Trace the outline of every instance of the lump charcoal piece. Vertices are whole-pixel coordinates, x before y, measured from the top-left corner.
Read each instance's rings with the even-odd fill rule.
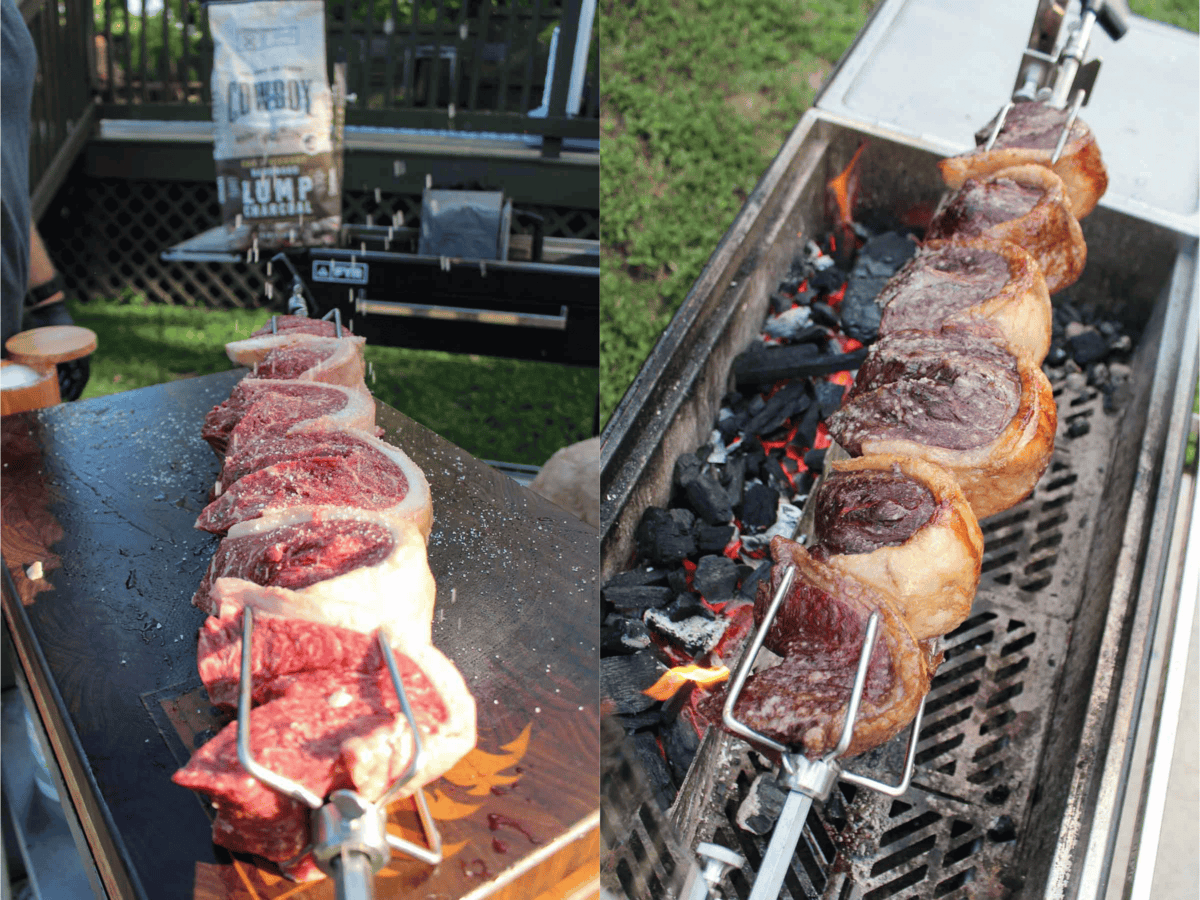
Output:
[[[794,298],[785,293],[775,292],[770,295],[769,300],[771,308],[776,315],[781,315],[793,308]]]
[[[602,592],[604,600],[620,610],[641,610],[660,607],[669,603],[674,595],[672,588],[668,586],[650,586],[626,586],[606,587]]]
[[[673,483],[680,488],[686,490],[687,485],[700,475],[704,465],[703,461],[697,454],[689,453],[683,453],[677,458],[673,470]]]
[[[737,565],[734,561],[723,556],[703,556],[698,562],[693,578],[693,588],[709,602],[717,603],[730,599],[736,589],[738,576]]]
[[[718,643],[727,625],[727,621],[723,619],[713,619],[703,615],[695,615],[675,621],[666,610],[647,610],[644,620],[648,627],[693,657],[709,651]]]
[[[746,490],[741,509],[740,519],[743,525],[748,531],[765,529],[774,523],[780,494],[774,489],[765,484],[759,483],[753,483]]]
[[[648,709],[658,702],[644,693],[645,689],[650,688],[667,669],[658,662],[652,648],[628,655],[603,657],[600,661],[601,687],[602,698],[612,701],[616,713],[623,715],[633,715]]]
[[[682,565],[672,570],[668,576],[667,583],[674,595],[678,595],[690,592],[689,573]]]
[[[711,620],[715,619],[715,614],[704,605],[699,594],[688,592],[679,595],[664,609],[672,622],[679,622],[693,616],[698,616]]]
[[[827,448],[822,448],[818,449],[811,449],[806,452],[804,456],[804,461],[807,468],[813,472],[821,472],[824,468]]]
[[[707,472],[703,472],[687,484],[685,491],[688,502],[699,518],[711,525],[727,524],[734,514],[725,491],[716,477]]]
[[[223,533],[236,524],[286,507],[348,506],[376,511],[386,516],[412,520],[427,538],[431,530],[433,514],[428,484],[421,470],[400,450],[364,431],[342,433],[338,450],[326,456],[316,449],[253,471],[235,481],[200,513],[195,527],[215,533]],[[305,436],[319,438],[319,433]],[[280,441],[286,448],[290,442]]]
[[[768,483],[773,485],[781,492],[791,493],[791,483],[780,459],[773,455],[768,455],[763,465],[763,470],[766,474]]]
[[[744,353],[735,358],[733,368],[736,381],[739,387],[754,385],[771,385],[780,380],[803,377],[811,377],[827,375],[840,371],[858,368],[867,355],[866,347],[846,353],[817,353],[811,345],[796,344],[769,348],[749,354]]]
[[[638,732],[631,736],[635,756],[639,763],[656,804],[663,813],[667,812],[674,800],[675,788],[671,780],[670,769],[659,750],[656,736],[648,732]]]
[[[882,311],[874,299],[887,279],[860,279],[851,281],[840,307],[840,316],[841,328],[846,335],[865,344],[870,343],[877,339],[882,318]]]
[[[847,274],[835,266],[829,266],[814,273],[809,279],[809,287],[819,292],[828,294],[836,291],[846,282]]]
[[[789,383],[772,395],[761,412],[750,419],[746,426],[746,430],[753,434],[761,436],[769,434],[781,426],[787,420],[809,408],[811,401],[809,388],[807,380],[797,380]]]
[[[620,615],[609,615],[605,620],[601,628],[601,642],[600,651],[602,655],[627,655],[649,648],[651,640],[648,630],[641,619]]]
[[[820,411],[820,418],[823,420],[839,409],[846,392],[845,387],[836,383],[825,380],[816,380],[813,385],[817,405]]]
[[[860,259],[870,260],[879,266],[870,274],[885,274],[889,276],[896,272],[917,253],[918,243],[902,233],[895,231],[887,231],[868,240],[860,250]]]
[[[662,743],[666,759],[677,783],[682,783],[694,759],[699,746],[699,738],[694,727],[682,716],[678,716],[671,723],[661,730]]]
[[[670,511],[657,507],[648,507],[644,513],[635,534],[639,555],[653,565],[671,567],[695,553],[695,544],[690,525],[685,527],[680,525],[678,519]]]
[[[813,302],[810,306],[811,315],[814,322],[827,328],[834,329],[840,327],[840,318],[838,313],[829,305],[819,301]]]
[[[793,443],[802,448],[811,448],[815,440],[818,427],[822,418],[821,410],[818,405],[814,405],[807,409],[797,424],[796,435]]]
[[[827,336],[824,330],[818,325],[813,325],[810,308],[803,306],[798,306],[787,310],[776,316],[770,317],[765,321],[763,331],[771,337],[790,342],[805,343],[816,343]]]
[[[396,647],[429,644],[436,587],[428,565],[426,541],[414,522],[394,521],[373,512],[344,508],[288,509],[235,525],[220,543],[192,603],[212,615],[225,605],[250,606],[265,613],[369,632],[386,626]]]
[[[612,577],[604,586],[606,588],[665,584],[669,570],[663,568],[647,567],[643,566],[627,570]]]
[[[747,456],[743,453],[737,453],[726,465],[722,474],[722,478],[730,504],[735,510],[740,507],[743,493],[745,488],[745,482],[748,463]]]
[[[738,592],[739,596],[752,600],[756,597],[759,583],[768,577],[772,566],[771,560],[767,559],[758,564],[751,575],[744,577]]]
[[[770,834],[783,808],[788,792],[779,786],[772,772],[764,772],[758,774],[739,807],[735,819],[737,825],[744,830],[760,836]]]
[[[1072,359],[1081,366],[1085,367],[1104,358],[1109,352],[1108,341],[1098,332],[1090,328],[1081,331],[1067,338],[1067,348]]]
[[[733,540],[736,530],[734,525],[721,525],[715,526],[701,525],[696,528],[696,539],[697,551],[701,553],[720,553]]]

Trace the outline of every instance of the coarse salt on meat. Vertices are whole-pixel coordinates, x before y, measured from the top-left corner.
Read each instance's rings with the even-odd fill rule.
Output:
[[[234,525],[220,544],[191,602],[212,615],[226,602],[240,608],[246,604],[264,612],[368,632],[387,626],[396,645],[407,648],[430,643],[436,587],[428,565],[425,539],[418,526],[410,520],[395,520],[374,512],[344,506],[285,509]]]
[[[365,386],[355,388],[323,383],[267,379],[243,379],[233,389],[229,398],[216,406],[206,416],[202,436],[219,456],[235,450],[244,442],[285,434],[292,429],[339,427],[373,429],[375,425],[375,404]]]
[[[237,453],[232,463],[227,456],[224,469],[234,468],[238,475],[224,488],[219,480],[217,497],[201,512],[195,527],[216,533],[223,533],[239,522],[293,506],[350,506],[375,511],[392,518],[413,521],[427,539],[431,530],[433,516],[429,486],[420,468],[400,449],[360,430],[303,432],[252,442],[250,453]]]

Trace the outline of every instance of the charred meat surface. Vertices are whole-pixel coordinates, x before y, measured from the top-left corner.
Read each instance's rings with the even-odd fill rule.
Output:
[[[1086,246],[1078,222],[1071,209],[1062,179],[1048,168],[1033,163],[1006,168],[980,179],[970,178],[944,203],[929,225],[925,239],[948,239],[958,237],[986,237],[1010,241],[1022,247],[1032,255],[1041,269],[1049,292],[1053,294],[1073,284],[1079,277],[1086,262]]]
[[[938,332],[907,331],[894,333],[874,344],[841,410],[829,418],[830,429],[838,443],[854,455],[861,454],[866,440],[898,438],[953,450],[973,449],[994,440],[1018,412],[1021,385],[1014,358],[978,331],[958,330]]]
[[[947,324],[984,320],[997,328],[1011,351],[1040,365],[1048,351],[1052,334],[1052,310],[1044,278],[1034,258],[1021,247],[1008,241],[973,238],[959,238],[949,241],[928,241],[911,262],[886,284],[878,299],[882,310],[880,333],[885,334],[906,330],[937,331]]]
[[[980,578],[984,542],[976,517],[956,479],[946,469],[915,457],[881,454],[834,462],[814,493],[813,556],[864,583],[891,599],[918,641],[949,633],[968,617]]]
[[[995,126],[996,118],[974,135],[977,146],[974,151],[940,161],[939,166],[944,180],[951,189],[958,189],[967,178],[980,178],[1014,165],[1037,164],[1050,168],[1062,179],[1075,217],[1080,220],[1090,213],[1107,189],[1108,178],[1098,145],[1091,130],[1081,118],[1076,117],[1059,159],[1052,163],[1053,154],[1067,119],[1067,111],[1041,102],[1015,103],[1005,116],[1003,124],[991,149],[983,149]]]
[[[836,473],[825,478],[815,495],[814,512],[814,540],[824,554],[849,554],[868,553],[882,547],[897,546],[907,541],[932,518],[936,505],[931,491],[915,480],[897,471],[864,471]]]

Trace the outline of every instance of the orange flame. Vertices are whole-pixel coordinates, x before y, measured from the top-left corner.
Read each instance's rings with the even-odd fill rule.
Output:
[[[853,204],[854,196],[857,191],[857,179],[855,175],[855,170],[860,157],[866,146],[866,142],[861,142],[849,163],[842,172],[831,180],[828,184],[828,191],[836,206],[837,220],[837,225],[843,229],[847,229],[852,221]]]
[[[643,692],[656,700],[665,701],[674,696],[683,685],[690,681],[703,686],[708,686],[728,680],[730,673],[728,667],[705,668],[693,664],[670,669],[652,686]]]

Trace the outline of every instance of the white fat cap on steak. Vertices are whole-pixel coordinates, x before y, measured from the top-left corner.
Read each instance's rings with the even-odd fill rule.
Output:
[[[226,539],[263,534],[286,526],[319,520],[353,520],[380,525],[390,531],[395,542],[391,553],[377,565],[361,567],[300,589],[264,586],[240,577],[223,576],[215,579],[206,597],[195,597],[195,604],[212,615],[227,602],[241,608],[248,606],[265,613],[343,627],[366,633],[385,627],[395,648],[409,654],[410,648],[430,644],[436,585],[428,564],[426,540],[417,524],[411,520],[398,520],[378,513],[346,507],[317,507],[282,510],[232,526]]]

